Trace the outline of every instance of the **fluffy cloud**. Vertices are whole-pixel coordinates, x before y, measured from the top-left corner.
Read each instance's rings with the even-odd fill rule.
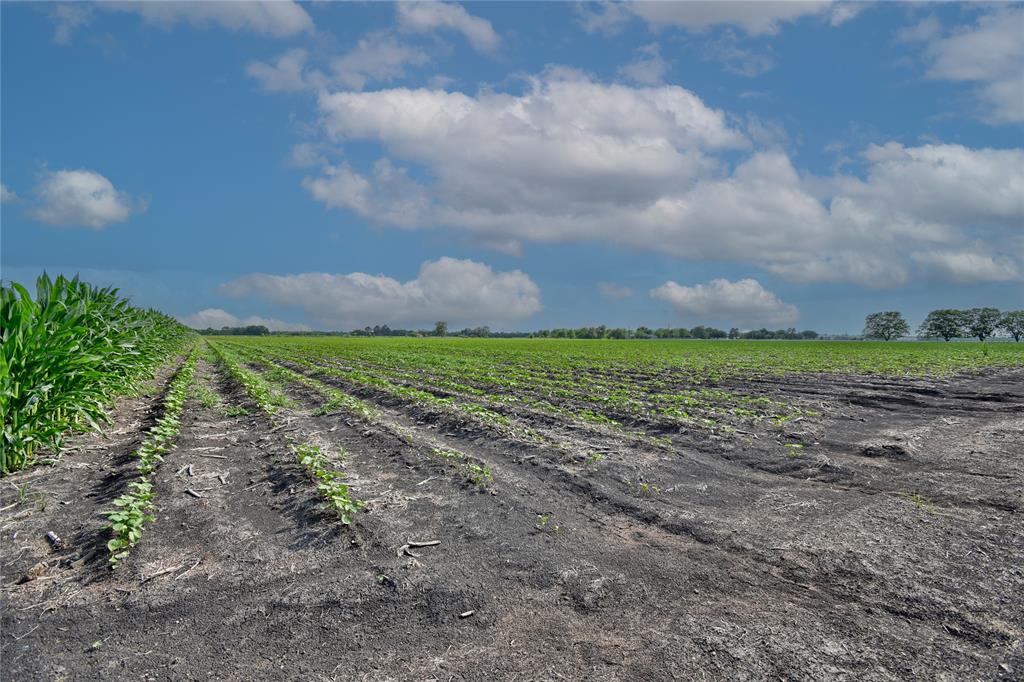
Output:
[[[224,327],[234,327],[256,325],[262,325],[273,331],[309,331],[310,327],[300,324],[289,323],[274,319],[252,316],[240,318],[221,309],[213,308],[208,308],[187,316],[179,317],[180,321],[187,326],[196,329],[220,329]]]
[[[396,223],[408,226],[439,222],[467,227],[493,236],[552,240],[570,237],[559,223],[578,215],[617,206],[639,209],[717,165],[703,150],[744,147],[747,139],[727,124],[723,112],[706,107],[693,93],[675,86],[636,89],[625,86],[600,84],[572,71],[554,70],[530,81],[530,89],[522,95],[487,93],[472,97],[454,91],[397,89],[363,93],[341,92],[319,96],[323,127],[332,140],[378,139],[402,160],[426,166],[438,182],[431,188],[440,200],[439,207],[424,198],[428,193],[391,164],[376,166],[372,180],[350,169],[327,169],[322,179],[306,181],[311,193],[329,205],[349,205],[369,216],[383,209],[393,220],[396,212],[373,200],[373,195],[414,197],[421,214],[403,213]],[[508,235],[509,225],[536,213],[543,219],[511,228],[520,234]],[[581,223],[572,229],[585,232],[591,229]]]
[[[975,25],[957,30],[943,37],[938,21],[931,17],[900,33],[901,40],[925,42],[925,56],[929,63],[928,78],[978,83],[977,96],[984,105],[983,118],[993,123],[1024,123],[1024,39],[1024,8],[1008,6],[981,15]]]
[[[308,273],[288,275],[252,274],[221,285],[220,292],[231,297],[253,296],[281,305],[299,307],[324,328],[343,329],[381,323],[404,325],[424,325],[443,318],[454,324],[481,324],[506,322],[529,317],[541,309],[539,288],[527,275],[518,270],[497,273],[483,263],[445,257],[423,263],[417,278],[403,282],[384,275]]]
[[[599,282],[598,287],[600,294],[606,298],[619,300],[631,297],[634,291],[628,287],[614,283],[608,282]]]
[[[116,189],[106,177],[94,171],[82,169],[78,170],[61,170],[48,173],[36,188],[38,206],[30,212],[36,219],[52,225],[85,227],[101,229],[112,223],[125,221],[134,213],[144,210],[145,206]]]
[[[501,40],[488,20],[470,15],[460,4],[439,2],[402,2],[397,4],[398,19],[401,30],[408,32],[425,33],[444,28],[454,30],[462,34],[476,50],[483,52],[492,52],[500,48]]]
[[[420,49],[402,44],[392,37],[385,34],[371,34],[359,40],[353,51],[331,60],[331,66],[338,82],[351,88],[362,89],[368,81],[387,81],[404,76],[406,67],[422,65],[429,61],[428,55]]]
[[[5,203],[14,201],[18,198],[16,194],[12,191],[8,189],[4,184],[0,184],[0,203]]]
[[[442,226],[467,230],[476,243],[515,245],[525,241],[595,241],[661,252],[682,258],[745,262],[797,281],[852,281],[876,288],[904,284],[915,271],[910,252],[973,251],[976,239],[996,243],[1024,220],[1024,149],[973,149],[960,145],[932,144],[909,147],[896,143],[869,147],[860,158],[861,174],[818,177],[799,172],[779,145],[767,143],[763,125],[749,125],[745,136],[724,112],[707,107],[695,94],[677,86],[639,87],[600,83],[577,71],[555,68],[529,80],[527,90],[518,94],[484,91],[475,96],[440,90],[398,88],[378,91],[322,93],[319,98],[322,128],[330,142],[366,140],[381,142],[388,154],[366,171],[346,165],[324,166],[319,176],[305,178],[306,189],[328,207],[350,209],[372,220],[409,229]],[[752,139],[766,146],[727,163],[722,151],[750,149]]]
[[[603,2],[596,11],[588,6],[581,9],[581,20],[586,31],[617,32],[633,15],[642,18],[654,29],[666,27],[680,27],[692,32],[703,32],[717,26],[733,26],[750,35],[776,34],[783,23],[795,21],[806,16],[815,16],[827,19],[831,25],[838,25],[856,16],[863,7],[852,3],[834,3],[827,1],[790,2],[786,1],[747,1],[723,2],[698,1],[694,2],[637,2],[621,3]]]
[[[950,281],[966,284],[972,284],[984,282],[1002,282],[1019,281],[1021,277],[1021,270],[1013,260],[1006,256],[995,256],[983,253],[952,251],[934,251],[932,252],[915,252],[910,256],[928,275]]]
[[[273,64],[257,61],[251,62],[246,69],[247,74],[259,81],[262,89],[268,92],[295,92],[323,87],[327,84],[326,76],[316,71],[307,73],[305,67],[308,57],[308,53],[305,49],[297,48],[282,53]]]
[[[215,25],[237,31],[242,31],[279,38],[291,37],[314,30],[313,21],[299,3],[289,0],[260,1],[248,0],[244,2],[234,1],[211,2],[207,1],[188,2],[148,0],[141,2],[117,2],[103,3],[97,6],[105,10],[137,13],[145,23],[169,28],[180,23],[187,23],[199,27]]]
[[[665,75],[669,69],[669,63],[661,57],[660,48],[656,42],[639,48],[637,58],[633,61],[624,65],[618,69],[619,75],[637,83],[645,85],[656,85],[662,83]]]
[[[247,74],[258,81],[262,89],[269,92],[321,91],[332,85],[336,85],[359,90],[371,82],[385,82],[404,77],[408,67],[424,65],[430,61],[429,55],[422,50],[399,42],[395,37],[386,33],[372,33],[359,40],[354,48],[348,53],[328,59],[327,71],[308,66],[311,57],[306,49],[298,48],[284,52],[272,63],[253,61],[246,68]]]
[[[250,1],[175,1],[148,0],[135,2],[62,3],[54,6],[48,14],[55,24],[54,41],[59,44],[70,44],[75,30],[92,22],[95,10],[138,14],[147,24],[170,28],[180,23],[187,23],[197,27],[220,26],[228,29],[279,38],[293,37],[314,30],[313,21],[299,3],[291,0]]]
[[[668,302],[675,312],[684,318],[696,321],[722,321],[732,324],[752,326],[766,325],[771,326],[780,326],[792,324],[800,317],[796,307],[781,300],[773,293],[765,290],[756,279],[744,279],[734,282],[724,279],[715,279],[707,283],[686,287],[671,280],[650,291],[650,297]]]

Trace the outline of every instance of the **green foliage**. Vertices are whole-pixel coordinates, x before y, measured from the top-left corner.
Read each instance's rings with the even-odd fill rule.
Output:
[[[966,328],[969,333],[983,342],[986,338],[990,337],[1001,324],[1002,315],[998,309],[989,307],[984,308],[975,308],[965,311]]]
[[[219,396],[204,385],[195,387],[195,395],[202,405],[206,408],[212,408],[218,405],[221,401]]]
[[[951,309],[932,310],[919,327],[918,336],[928,338],[942,338],[948,343],[951,339],[964,336],[968,323],[968,318],[964,311]]]
[[[363,506],[363,502],[351,498],[348,485],[342,482],[343,472],[331,470],[326,456],[316,445],[300,444],[292,448],[297,460],[317,483],[317,491],[338,514],[343,524],[350,525],[353,517]],[[275,414],[280,406],[291,404],[283,394],[271,388],[263,376],[243,367],[237,353],[223,344],[213,343],[213,348],[220,362],[230,375],[243,386],[249,396],[263,412],[269,415]],[[278,378],[288,379],[298,374],[281,366],[274,366],[273,370]]]
[[[317,483],[317,491],[326,501],[329,506],[338,513],[342,523],[350,526],[354,514],[364,507],[364,503],[351,497],[348,485],[341,481],[346,475],[341,471],[330,470],[327,456],[315,445],[303,443],[292,447],[298,461]]]
[[[909,334],[910,328],[900,312],[896,311],[870,313],[865,319],[864,336],[868,338],[880,338],[886,341]]]
[[[439,321],[435,323],[434,336],[441,337],[447,336],[447,322],[443,321]]]
[[[1024,311],[1010,311],[1004,313],[1000,321],[1000,328],[1012,336],[1016,342],[1020,342],[1021,338],[1024,337]]]
[[[95,429],[107,419],[106,410],[116,396],[137,391],[141,380],[182,347],[192,333],[176,321],[157,312],[133,307],[112,288],[99,288],[62,276],[52,280],[45,274],[38,279],[35,298],[18,282],[0,288],[0,413],[4,427],[0,443],[0,475],[32,465],[41,447],[59,453],[65,433]]]
[[[210,343],[220,363],[232,378],[244,388],[250,399],[263,411],[269,415],[275,414],[280,407],[292,404],[283,393],[272,388],[262,376],[243,367],[236,353],[223,344],[219,343]]]
[[[180,429],[180,419],[193,379],[199,351],[194,348],[171,382],[164,400],[163,413],[149,431],[135,455],[139,461],[137,467],[141,475],[139,480],[128,484],[129,491],[114,501],[115,510],[103,512],[108,520],[113,536],[107,545],[110,555],[109,561],[112,568],[118,567],[141,538],[144,524],[155,519],[151,514],[153,493],[149,477],[163,460],[163,456],[170,448]]]
[[[114,500],[115,510],[103,512],[110,523],[109,527],[114,536],[107,542],[107,548],[110,553],[109,562],[112,568],[117,568],[141,538],[144,524],[153,521],[152,485],[146,477],[128,484],[129,492]]]

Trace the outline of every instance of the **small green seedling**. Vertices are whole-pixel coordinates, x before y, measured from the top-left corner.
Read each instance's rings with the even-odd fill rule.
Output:
[[[552,523],[554,516],[550,514],[545,514],[543,515],[537,515],[537,522],[534,527],[539,531],[557,534],[563,531],[562,527],[556,524]]]

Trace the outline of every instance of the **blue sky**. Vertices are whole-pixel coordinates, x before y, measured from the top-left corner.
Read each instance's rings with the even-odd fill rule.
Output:
[[[901,309],[913,324],[936,307],[1024,307],[1024,46],[1024,5],[789,3],[542,3],[386,4],[204,3],[92,5],[4,2],[0,8],[2,24],[2,277],[30,281],[43,269],[119,286],[135,300],[202,326],[259,321],[276,328],[350,328],[376,324],[427,327],[435,318],[504,330],[586,325],[810,327],[825,332],[859,331],[865,313]]]

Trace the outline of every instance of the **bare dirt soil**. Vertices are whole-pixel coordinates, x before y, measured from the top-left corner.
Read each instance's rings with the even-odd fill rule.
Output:
[[[201,360],[196,377],[222,396],[214,408],[189,400],[176,446],[155,475],[157,518],[120,569],[107,568],[102,514],[135,474],[132,453],[158,410],[162,376],[151,397],[126,401],[116,409],[108,436],[79,436],[57,464],[12,475],[0,482],[2,679],[451,680],[906,680],[1024,679],[1024,370],[1002,371],[947,381],[815,375],[739,380],[723,387],[820,409],[821,413],[784,427],[752,427],[727,439],[696,430],[671,433],[671,447],[657,447],[582,425],[536,425],[580,447],[556,449],[503,439],[448,414],[335,381],[335,385],[376,405],[388,421],[418,436],[412,443],[341,413],[313,416],[322,399],[306,389],[288,389],[298,405],[271,423],[215,368]],[[350,528],[322,509],[315,488],[289,451],[289,439],[314,442],[338,453],[356,496],[368,503]],[[495,480],[483,490],[424,450],[427,441],[451,446],[488,464]]]

